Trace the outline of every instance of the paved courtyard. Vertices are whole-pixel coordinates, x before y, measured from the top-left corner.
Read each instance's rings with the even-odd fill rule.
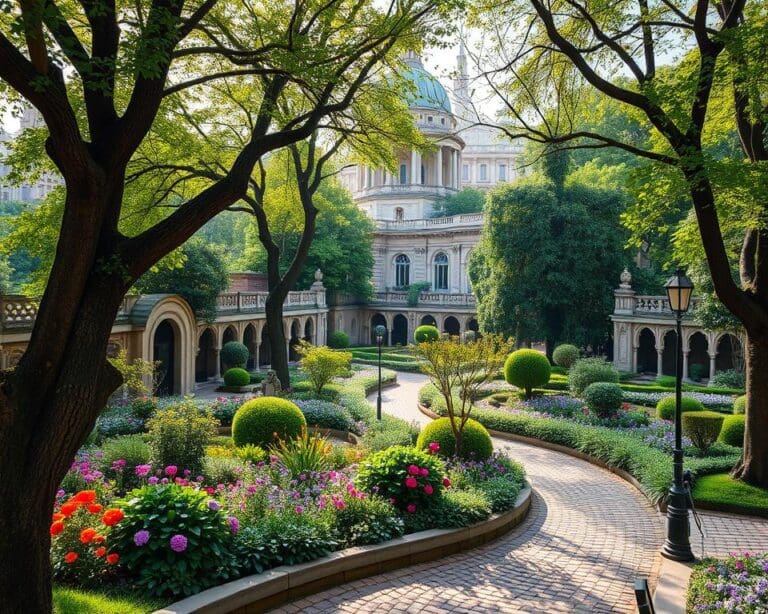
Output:
[[[663,539],[663,519],[634,487],[607,471],[567,455],[519,443],[495,439],[495,445],[524,463],[536,493],[529,516],[518,528],[491,544],[444,559],[345,584],[279,608],[277,612],[429,612],[635,612],[632,582],[639,577],[655,577],[661,560],[658,551]],[[724,554],[733,549],[768,549],[768,522],[752,519],[740,519],[718,514],[705,514],[704,520],[709,536],[705,546],[707,555]],[[423,375],[399,373],[400,386],[383,391],[384,411],[417,422],[429,421],[415,407],[418,390],[426,380]],[[692,536],[697,555],[700,549],[700,540]]]

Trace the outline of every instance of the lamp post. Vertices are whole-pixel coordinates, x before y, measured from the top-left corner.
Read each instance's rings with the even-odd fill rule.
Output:
[[[677,561],[689,561],[694,560],[689,538],[690,526],[689,522],[688,499],[683,482],[683,460],[681,422],[682,370],[682,334],[681,323],[683,315],[688,310],[694,285],[679,267],[674,276],[669,279],[665,285],[670,307],[676,318],[676,362],[675,447],[673,453],[673,483],[669,491],[667,510],[667,535],[662,550],[662,556]]]
[[[382,416],[382,379],[381,370],[382,348],[382,344],[387,331],[383,325],[377,325],[374,330],[375,330],[376,341],[378,348],[378,385],[377,408],[377,420],[381,422]]]

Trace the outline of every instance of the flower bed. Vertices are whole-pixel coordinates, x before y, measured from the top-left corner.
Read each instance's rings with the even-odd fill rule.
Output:
[[[723,560],[705,559],[695,565],[689,583],[687,605],[687,612],[708,612],[716,614],[734,614],[759,613],[768,611],[768,554],[760,554],[745,552],[740,554],[735,553]]]

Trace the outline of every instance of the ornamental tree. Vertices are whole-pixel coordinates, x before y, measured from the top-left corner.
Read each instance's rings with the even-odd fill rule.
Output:
[[[302,340],[296,348],[301,357],[300,366],[308,375],[318,395],[322,392],[322,388],[336,377],[348,374],[352,359],[352,353],[331,349],[325,346],[315,346]]]

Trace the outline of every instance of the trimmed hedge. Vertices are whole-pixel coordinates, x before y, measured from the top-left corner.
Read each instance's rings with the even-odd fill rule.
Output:
[[[221,352],[221,360],[228,368],[245,367],[251,354],[248,349],[244,344],[235,341],[231,341],[223,345]]]
[[[590,412],[599,417],[607,417],[616,413],[622,404],[623,398],[623,392],[618,384],[606,382],[595,382],[586,387],[583,393],[583,398]]]
[[[569,369],[578,359],[580,354],[579,349],[577,346],[570,344],[563,344],[556,347],[553,352],[553,362],[557,365],[566,369]]]
[[[349,347],[349,336],[343,331],[335,331],[329,335],[328,340],[328,346],[335,349],[344,349]]]
[[[232,424],[232,435],[235,445],[239,447],[249,444],[265,447],[276,444],[278,439],[285,440],[297,438],[307,425],[306,419],[301,411],[293,402],[277,397],[260,397],[244,403],[235,413]]]
[[[233,388],[237,388],[247,386],[251,383],[251,375],[243,368],[236,367],[227,370],[223,376],[225,386]]]
[[[532,389],[546,385],[549,381],[551,373],[550,363],[544,354],[532,349],[521,349],[513,352],[508,356],[503,368],[504,377],[507,382],[525,391],[526,398],[530,398]]]
[[[676,405],[676,400],[674,396],[670,396],[659,400],[656,406],[657,414],[658,418],[665,420],[674,420]],[[681,400],[681,412],[699,412],[704,411],[704,407],[702,403],[694,398],[683,396]]]
[[[581,395],[590,384],[598,382],[619,383],[619,372],[609,363],[601,359],[593,358],[584,358],[576,361],[569,371],[568,376],[568,380],[572,391],[576,396]]]
[[[733,414],[745,414],[747,407],[747,399],[746,394],[738,397],[734,400],[733,407]]]
[[[427,325],[421,325],[414,330],[414,339],[416,343],[430,342],[440,340],[440,332],[435,326]]]
[[[382,367],[397,371],[410,372],[414,372],[416,373],[421,372],[420,366],[418,362],[400,362],[385,360],[382,359],[381,363]],[[368,365],[378,366],[378,359],[365,359],[354,357],[352,362]]]
[[[493,444],[486,428],[475,420],[470,419],[465,423],[462,433],[462,452],[461,457],[465,459],[480,460],[488,459],[493,452]],[[433,421],[424,427],[417,440],[416,447],[422,449],[428,449],[430,443],[435,442],[439,444],[439,455],[445,457],[451,457],[455,455],[455,439],[449,418],[445,417]]]
[[[684,435],[690,438],[693,444],[702,451],[705,451],[717,440],[721,430],[724,418],[722,414],[709,411],[691,411],[681,414],[682,430]]]
[[[745,417],[742,413],[724,417],[721,430],[719,435],[718,440],[726,444],[739,448],[743,447],[745,424]]]

